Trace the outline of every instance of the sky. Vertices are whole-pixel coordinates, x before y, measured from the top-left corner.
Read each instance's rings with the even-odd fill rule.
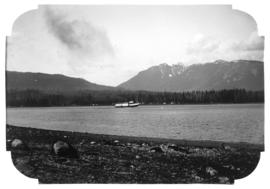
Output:
[[[187,66],[193,64],[210,62],[220,59],[231,61],[240,59],[257,60],[263,61],[264,38],[258,35],[256,22],[249,14],[233,9],[230,5],[172,6],[122,6],[116,5],[108,6],[41,5],[38,9],[29,11],[19,16],[13,25],[12,33],[7,42],[7,70],[13,71],[36,72],[55,74],[62,74],[73,77],[79,77],[98,84],[116,86],[134,76],[139,72],[153,66],[165,63],[170,65],[180,63]]]

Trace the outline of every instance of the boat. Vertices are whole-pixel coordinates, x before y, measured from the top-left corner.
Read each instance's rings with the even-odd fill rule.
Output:
[[[117,108],[132,107],[136,107],[140,105],[140,103],[134,103],[133,101],[129,101],[129,102],[120,103],[116,103],[114,106]]]

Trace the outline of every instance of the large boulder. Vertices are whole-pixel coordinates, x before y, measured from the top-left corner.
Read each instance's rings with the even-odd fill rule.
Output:
[[[76,149],[68,143],[63,141],[57,141],[53,143],[52,148],[53,153],[58,156],[74,158],[78,158],[78,153]]]

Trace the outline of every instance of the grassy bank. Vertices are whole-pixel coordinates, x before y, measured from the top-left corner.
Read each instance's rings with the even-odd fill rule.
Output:
[[[46,130],[13,126],[7,125],[7,150],[11,151],[12,159],[17,169],[28,177],[39,179],[39,183],[227,183],[233,183],[235,179],[243,178],[248,175],[255,169],[260,157],[260,152],[264,150],[262,145],[258,145],[243,143],[227,143],[208,141],[199,142],[195,141],[176,140],[152,138],[120,136],[58,131]],[[79,152],[79,158],[74,158],[61,157],[52,153],[52,143],[57,140],[62,140],[71,144]],[[10,147],[10,142],[14,139],[20,139],[26,144],[27,148],[23,149]]]

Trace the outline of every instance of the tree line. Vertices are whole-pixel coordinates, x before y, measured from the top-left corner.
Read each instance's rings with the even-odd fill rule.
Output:
[[[160,92],[138,91],[127,91],[123,90],[115,91],[78,91],[70,93],[50,92],[50,93],[37,90],[28,89],[26,90],[8,90],[6,93],[6,102],[8,107],[36,107],[59,106],[78,106],[101,105],[112,105],[116,103],[122,102],[131,101],[139,102],[143,104],[191,104],[202,104],[225,103],[264,103],[264,91],[248,91],[244,89],[215,90],[201,91],[172,92]]]

